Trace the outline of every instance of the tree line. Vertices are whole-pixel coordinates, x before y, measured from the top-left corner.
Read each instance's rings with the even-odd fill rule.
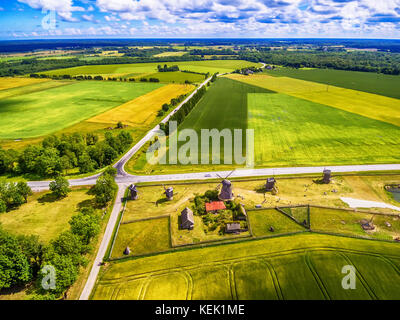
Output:
[[[38,236],[30,235],[15,235],[6,231],[0,226],[0,290],[32,283],[33,293],[30,299],[57,299],[63,297],[70,286],[74,284],[78,277],[80,268],[88,265],[89,261],[85,256],[93,250],[92,240],[98,235],[101,229],[101,217],[95,208],[103,208],[110,203],[116,194],[117,188],[114,179],[116,172],[115,168],[108,168],[93,187],[90,192],[95,195],[95,203],[90,206],[84,207],[69,220],[69,229],[63,232],[48,244],[43,244]],[[63,177],[58,177],[54,183],[52,188],[55,193],[55,185],[66,187],[66,193],[62,195],[57,194],[58,199],[65,197],[70,190],[68,190],[68,182]],[[49,268],[54,268],[55,282],[48,282],[45,278],[49,273]],[[44,288],[43,283],[49,286]]]
[[[64,134],[59,137],[53,135],[44,139],[40,145],[31,145],[19,152],[13,149],[5,150],[0,147],[0,174],[10,173],[11,174],[34,174],[43,177],[53,177],[63,173],[71,169],[78,168],[80,173],[87,173],[109,165],[131,145],[133,141],[132,135],[126,131],[122,131],[118,134],[114,135],[110,132],[104,133],[104,140],[99,141],[99,136],[94,133],[88,133],[85,135],[78,133],[68,134]]]
[[[400,75],[400,54],[394,53],[370,52],[338,52],[304,51],[269,50],[261,48],[258,52],[241,52],[239,56],[240,59],[256,62],[262,62],[274,65],[280,65],[295,68],[328,68],[342,70],[370,72],[376,72],[385,74],[396,75]]]

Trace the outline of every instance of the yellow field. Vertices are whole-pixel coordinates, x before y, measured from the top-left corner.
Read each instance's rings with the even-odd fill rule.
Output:
[[[154,55],[154,57],[164,57],[177,56],[181,56],[187,53],[188,52],[183,51],[180,51],[176,52],[165,52]]]
[[[0,90],[2,90],[19,87],[38,83],[46,81],[50,81],[48,79],[44,79],[24,78],[16,78],[12,77],[14,78],[0,78]]]
[[[110,123],[116,124],[120,121],[129,125],[148,125],[152,123],[156,117],[158,112],[164,103],[169,103],[171,99],[187,93],[194,89],[194,85],[173,84],[169,84],[119,106],[102,114],[96,116],[88,120],[89,122]]]
[[[274,77],[266,75],[257,75],[247,76],[236,74],[226,75],[226,77],[277,92],[287,94],[295,97],[330,106],[367,117],[400,126],[400,101],[396,99],[354,90],[341,88],[313,82],[284,77]]]

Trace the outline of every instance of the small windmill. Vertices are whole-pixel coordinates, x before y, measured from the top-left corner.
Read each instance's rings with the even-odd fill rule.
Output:
[[[173,196],[174,192],[173,191],[173,187],[170,187],[166,188],[163,184],[164,190],[164,194],[165,194],[168,201],[169,201],[173,200]]]
[[[216,188],[217,191],[222,183],[222,187],[220,192],[218,196],[219,200],[224,201],[229,201],[233,199],[232,185],[230,181],[226,179],[236,170],[232,170],[225,178],[222,178],[220,175],[216,174],[216,175],[223,180],[221,182]]]
[[[328,184],[331,182],[331,170],[327,169],[324,169],[323,174],[323,183]]]
[[[138,195],[138,191],[136,185],[132,184],[129,187],[130,194],[131,200],[137,200],[139,196]]]

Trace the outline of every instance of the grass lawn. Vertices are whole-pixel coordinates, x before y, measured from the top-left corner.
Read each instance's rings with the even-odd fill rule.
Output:
[[[168,217],[165,218],[153,219],[141,221],[125,224],[121,224],[118,233],[112,253],[112,258],[124,257],[123,253],[126,247],[129,247],[131,251],[131,255],[138,255],[167,250],[170,248],[169,221]]]
[[[400,125],[400,117],[399,100],[383,96],[360,91],[331,86],[314,82],[285,77],[274,77],[263,74],[258,74],[250,76],[246,76],[237,74],[231,74],[226,76],[233,79],[281,93],[287,94],[300,99],[308,100],[315,103],[332,107],[396,125]]]
[[[311,208],[310,211],[311,225],[311,229],[317,231],[329,232],[366,237],[371,238],[390,240],[400,236],[400,219],[398,215],[389,216],[387,215],[375,215],[364,213],[337,209],[315,208]],[[372,221],[376,228],[374,231],[364,231],[361,226],[360,221],[363,219]],[[388,223],[392,226],[388,226],[384,223]]]
[[[114,83],[99,81],[86,81],[84,82],[76,82],[60,87],[32,93],[1,100],[0,105],[1,114],[0,121],[0,139],[13,139],[35,137],[41,136],[52,133],[73,125],[124,103],[158,88],[163,85],[158,84],[142,83],[138,84],[126,83]]]
[[[119,64],[113,65],[94,65],[60,69],[50,71],[42,72],[43,74],[52,75],[63,75],[68,74],[72,76],[81,75],[110,75],[114,74],[119,75],[123,75],[135,73],[153,73],[157,72],[157,66],[167,64],[168,66],[173,65],[178,65],[181,70],[185,70],[204,73],[210,72],[212,74],[216,72],[222,73],[235,71],[233,70],[253,66],[262,66],[259,64],[241,60],[213,60],[211,61],[195,61],[173,62],[164,63],[160,62],[154,63]]]
[[[159,79],[161,83],[185,83],[185,81],[188,81],[192,83],[200,83],[204,81],[205,80],[205,76],[201,74],[192,73],[186,72],[181,72],[177,71],[179,72],[159,72],[151,74],[144,76],[139,76],[135,79],[138,80],[141,78],[145,78],[147,79],[151,78],[155,78]]]
[[[400,99],[400,92],[398,89],[400,86],[400,76],[388,75],[369,72],[346,71],[342,70],[326,69],[304,69],[282,68],[276,68],[278,69],[266,71],[267,75],[288,77],[320,83],[345,88],[372,93],[389,97]]]
[[[56,237],[62,232],[69,229],[69,221],[72,216],[79,212],[80,208],[91,203],[94,196],[88,195],[89,187],[74,188],[65,199],[57,200],[48,191],[44,192],[35,193],[28,199],[28,203],[24,204],[19,208],[8,212],[0,214],[0,223],[4,229],[12,233],[30,235],[38,235],[42,241],[47,242]]]
[[[397,270],[399,258],[398,243],[386,243],[314,234],[300,234],[275,238],[185,250],[148,257],[108,264],[102,271],[91,299],[248,299],[389,299],[400,299],[400,292],[397,285],[400,281],[400,276]],[[343,275],[341,271],[344,264],[354,264],[357,270],[356,290],[343,290],[341,286]]]
[[[301,231],[307,230],[301,226],[290,219],[275,209],[267,209],[263,210],[248,211],[247,213],[249,221],[253,234],[253,236],[257,237],[266,236],[271,236],[275,235]],[[272,233],[268,228],[273,227],[274,231]]]
[[[149,125],[154,121],[157,116],[157,113],[161,108],[164,103],[170,103],[171,99],[190,92],[195,88],[191,85],[170,84],[165,86],[160,87],[137,98],[96,116],[88,120],[89,122],[104,123],[110,123],[117,124],[120,120],[125,124],[134,126],[141,125]]]

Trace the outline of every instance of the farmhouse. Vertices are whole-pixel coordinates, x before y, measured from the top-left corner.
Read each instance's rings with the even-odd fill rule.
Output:
[[[205,205],[207,214],[208,212],[212,212],[215,213],[221,210],[225,210],[226,208],[226,207],[223,201],[212,201],[214,202],[206,203]]]
[[[192,230],[194,226],[194,220],[193,213],[187,206],[181,213],[181,228],[184,229]]]
[[[226,224],[226,228],[225,231],[227,233],[232,233],[239,234],[241,230],[240,225],[240,223],[230,223]]]

